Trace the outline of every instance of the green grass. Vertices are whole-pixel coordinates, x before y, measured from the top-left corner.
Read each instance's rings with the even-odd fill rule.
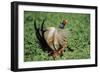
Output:
[[[67,40],[68,38],[68,47],[69,47],[75,51],[69,51],[68,48],[65,48],[65,52],[64,52],[63,56],[59,57],[58,60],[62,60],[75,59],[86,59],[90,58],[90,15],[88,14],[71,13],[57,13],[51,12],[53,13],[45,12],[37,12],[25,11],[24,14],[24,60],[25,62],[30,61],[40,61],[49,60],[53,60],[53,57],[52,56],[48,56],[48,53],[42,50],[41,46],[39,45],[39,41],[37,39],[35,35],[34,24],[34,20],[37,20],[37,25],[41,24],[44,18],[46,18],[46,19],[45,23],[46,27],[54,26],[54,27],[58,28],[58,27],[63,20],[66,19],[68,20],[68,25],[64,28],[66,29],[70,32],[69,33]]]

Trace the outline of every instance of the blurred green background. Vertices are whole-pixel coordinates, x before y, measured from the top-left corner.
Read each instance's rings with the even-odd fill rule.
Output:
[[[52,56],[48,56],[48,53],[42,50],[41,46],[39,45],[39,41],[37,39],[35,35],[34,24],[34,20],[38,21],[37,22],[37,26],[42,23],[43,19],[46,18],[45,24],[47,28],[48,27],[52,26],[58,28],[61,23],[64,19],[67,19],[68,21],[68,25],[64,28],[66,29],[70,32],[69,33],[67,40],[68,38],[68,47],[69,47],[74,51],[70,51],[66,48],[65,47],[65,51],[62,57],[61,55],[57,60],[61,60],[76,59],[86,59],[90,58],[90,14],[86,14],[72,13],[62,13],[58,12],[60,13],[50,12],[40,12],[28,11],[24,11],[24,60],[25,62],[30,61],[42,61],[53,60],[53,57]]]

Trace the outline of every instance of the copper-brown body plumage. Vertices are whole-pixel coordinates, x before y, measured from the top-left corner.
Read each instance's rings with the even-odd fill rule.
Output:
[[[45,47],[48,49],[52,49],[49,51],[49,54],[53,56],[54,60],[55,59],[59,56],[63,54],[64,50],[67,46],[67,34],[66,36],[67,33],[65,29],[59,29],[61,28],[58,29],[54,27],[47,27],[44,32],[43,27],[43,23],[42,25],[41,28],[42,26],[41,30],[38,30],[39,33],[42,40],[39,41],[42,42],[42,45],[45,46],[47,45],[49,47]],[[68,21],[66,20],[63,21],[64,27],[67,22],[68,24]],[[39,29],[39,28],[38,27],[38,29]],[[43,43],[44,43],[44,44],[43,45]]]

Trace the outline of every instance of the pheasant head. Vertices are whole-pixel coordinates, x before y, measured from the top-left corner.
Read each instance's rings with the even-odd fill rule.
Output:
[[[60,25],[59,27],[62,29],[64,29],[65,25],[68,24],[68,20],[63,20],[63,21]]]

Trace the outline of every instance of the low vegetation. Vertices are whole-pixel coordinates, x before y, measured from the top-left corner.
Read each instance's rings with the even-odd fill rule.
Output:
[[[65,50],[64,54],[58,58],[58,60],[62,60],[75,59],[86,59],[90,58],[90,15],[88,14],[71,13],[58,13],[50,12],[52,13],[46,12],[37,12],[25,11],[24,14],[24,60],[25,62],[30,61],[40,61],[53,60],[53,57],[48,55],[48,53],[44,51],[43,50],[39,44],[39,42],[36,37],[34,27],[34,21],[35,19],[37,21],[37,25],[41,24],[44,18],[46,18],[45,24],[47,28],[48,27],[52,26],[58,28],[61,23],[64,19],[67,19],[68,21],[68,25],[64,28],[67,29],[69,33],[68,34],[68,46]],[[70,49],[72,50],[69,50]]]

